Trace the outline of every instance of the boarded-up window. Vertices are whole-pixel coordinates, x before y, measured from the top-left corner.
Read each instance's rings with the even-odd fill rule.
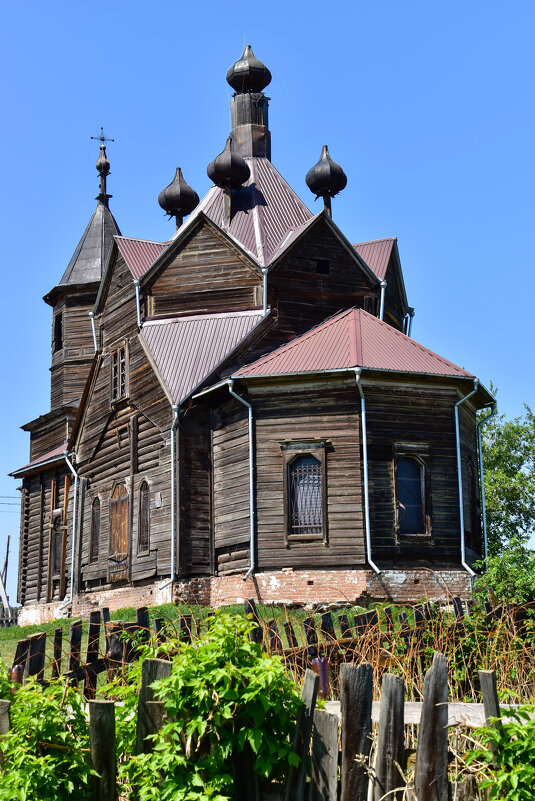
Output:
[[[128,493],[124,486],[118,484],[113,491],[110,501],[110,525],[109,566],[109,575],[110,581],[117,581],[126,580],[128,575]]]
[[[100,502],[99,498],[95,498],[92,504],[91,511],[90,547],[90,562],[97,562],[99,557],[100,533],[101,518],[100,509]]]
[[[150,543],[150,494],[149,487],[146,481],[143,481],[139,490],[139,507],[138,530],[138,552],[140,553],[149,551]]]
[[[281,445],[285,470],[284,492],[286,525],[285,530],[287,543],[294,541],[321,541],[326,544],[327,531],[325,461],[325,441],[297,442],[289,441]]]
[[[112,402],[117,401],[127,396],[127,365],[126,346],[122,345],[112,351],[112,357],[111,394]]]

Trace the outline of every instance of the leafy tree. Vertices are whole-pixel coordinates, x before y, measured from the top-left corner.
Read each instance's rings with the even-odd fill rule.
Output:
[[[484,479],[486,502],[486,513],[489,554],[494,555],[500,552],[514,537],[526,542],[535,532],[535,415],[529,407],[525,404],[525,413],[521,416],[508,420],[504,415],[496,415],[482,429],[482,448],[484,464]]]
[[[486,570],[476,581],[476,591],[486,593],[501,603],[523,604],[535,601],[535,551],[529,549],[519,537],[513,537],[507,546],[499,554],[491,555],[486,559]]]

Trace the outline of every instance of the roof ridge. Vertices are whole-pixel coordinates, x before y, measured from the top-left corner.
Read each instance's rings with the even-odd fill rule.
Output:
[[[397,236],[394,236],[390,237],[385,237],[377,239],[370,240],[366,240],[361,242],[353,243],[353,246],[356,247],[360,245],[372,244],[382,242],[391,241],[395,241],[399,238]]]
[[[262,309],[260,307],[256,309],[237,310],[225,312],[214,312],[180,315],[182,314],[170,315],[162,318],[146,319],[143,325],[143,328],[154,325],[187,321],[202,319],[202,320],[228,317],[260,315],[265,316]]]
[[[161,245],[163,247],[169,245],[169,241],[160,242],[155,240],[149,240],[141,238],[122,235],[114,235],[114,239],[123,239],[140,242],[144,243]]]

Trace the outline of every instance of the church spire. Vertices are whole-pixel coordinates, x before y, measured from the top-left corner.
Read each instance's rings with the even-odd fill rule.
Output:
[[[100,176],[99,187],[99,194],[96,199],[105,206],[108,207],[108,200],[113,196],[108,194],[107,195],[106,179],[110,172],[110,163],[107,157],[105,143],[107,141],[114,141],[114,139],[105,137],[102,125],[100,131],[100,136],[90,138],[94,140],[100,140],[100,149],[98,158],[96,164],[96,168]]]

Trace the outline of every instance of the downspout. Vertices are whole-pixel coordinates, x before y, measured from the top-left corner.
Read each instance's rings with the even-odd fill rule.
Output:
[[[140,309],[140,282],[137,278],[134,282],[136,297],[136,304],[137,322],[138,328],[140,331],[142,327]]]
[[[477,392],[479,382],[477,378],[474,379],[474,388],[466,395],[456,402],[455,407],[455,425],[456,441],[457,463],[458,480],[459,502],[459,512],[461,545],[461,564],[473,578],[476,574],[466,562],[465,540],[464,529],[464,509],[463,498],[462,475],[460,440],[459,415],[459,406],[470,397]]]
[[[254,573],[255,567],[255,523],[256,513],[254,501],[254,462],[253,439],[253,414],[252,405],[247,401],[236,393],[233,388],[234,384],[233,380],[229,379],[227,383],[230,394],[248,408],[248,427],[249,449],[249,496],[250,518],[250,566],[242,580],[245,581]]]
[[[95,326],[94,315],[95,317],[93,310],[89,311],[89,315],[91,322],[93,341],[95,353],[96,353],[98,349],[97,346],[97,340]]]
[[[77,513],[78,474],[74,468],[72,463],[69,458],[70,454],[66,451],[64,454],[65,461],[74,478],[73,499],[73,510],[71,556],[70,588],[68,600],[59,606],[59,610],[61,611],[71,605],[73,600],[74,576],[75,554],[76,519]]]
[[[380,282],[381,291],[380,298],[380,303],[379,318],[382,322],[384,313],[385,291],[388,283],[384,280]]]
[[[481,489],[481,508],[483,528],[484,546],[484,558],[486,559],[488,555],[488,546],[487,533],[486,514],[485,493],[484,480],[482,446],[481,437],[481,430],[483,425],[489,421],[497,413],[497,404],[494,403],[490,414],[480,421],[477,425],[478,454],[479,458],[480,485]]]
[[[407,336],[411,337],[413,319],[415,315],[415,310],[413,307],[409,307],[408,313],[409,315],[408,329]]]
[[[365,400],[361,382],[361,378],[362,368],[358,366],[355,370],[356,383],[359,390],[361,401],[361,413],[362,435],[364,482],[365,519],[366,547],[367,558],[368,564],[372,567],[376,574],[380,574],[382,572],[372,560],[371,549],[370,516],[369,497],[368,462],[366,423],[366,413]]]
[[[176,431],[178,426],[179,412],[180,406],[177,404],[172,404],[173,418],[171,429],[171,544],[171,552],[170,579],[161,586],[160,590],[165,589],[173,583],[175,575],[175,551],[176,529],[176,479],[175,475],[176,469]]]
[[[266,316],[267,312],[267,285],[268,267],[262,267],[263,287],[263,315]]]

